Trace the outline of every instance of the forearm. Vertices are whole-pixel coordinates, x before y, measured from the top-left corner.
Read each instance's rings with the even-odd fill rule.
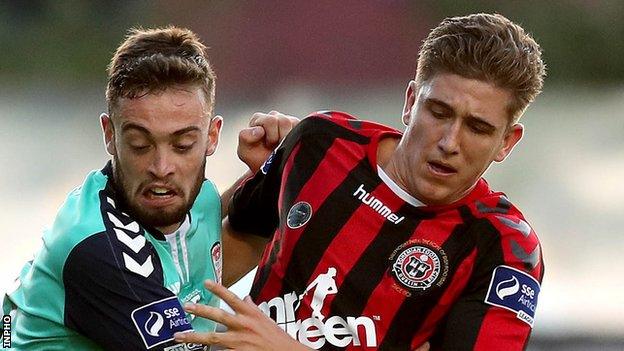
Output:
[[[222,281],[224,286],[229,287],[239,280],[256,266],[260,260],[268,239],[254,235],[235,232],[230,225],[227,216],[222,223],[223,259],[223,274]]]
[[[241,183],[246,179],[253,175],[251,171],[248,170],[240,177],[229,187],[220,195],[221,203],[221,218],[224,219],[227,215],[228,206],[231,199],[234,193]]]

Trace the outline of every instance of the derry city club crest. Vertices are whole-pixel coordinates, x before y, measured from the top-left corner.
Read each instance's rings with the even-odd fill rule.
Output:
[[[443,250],[422,245],[417,244],[413,245],[405,245],[396,249],[391,258],[392,264],[391,272],[396,281],[400,283],[402,287],[412,291],[423,291],[429,288],[435,283],[439,286],[444,282],[448,269],[448,260]]]

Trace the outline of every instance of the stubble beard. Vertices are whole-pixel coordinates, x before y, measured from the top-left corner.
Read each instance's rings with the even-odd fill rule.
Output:
[[[113,174],[118,196],[122,197],[122,202],[125,203],[127,211],[131,217],[144,226],[159,228],[166,227],[181,223],[185,219],[186,215],[193,205],[195,200],[199,193],[204,179],[206,161],[205,158],[196,177],[191,192],[190,197],[182,205],[175,208],[147,209],[140,206],[134,198],[139,194],[131,194],[127,178],[119,166],[120,164],[118,157],[115,154],[113,162]]]

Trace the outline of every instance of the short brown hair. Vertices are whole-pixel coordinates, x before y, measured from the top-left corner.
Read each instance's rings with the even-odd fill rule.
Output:
[[[108,83],[106,92],[109,114],[112,114],[119,98],[134,98],[147,93],[165,89],[173,85],[184,84],[197,84],[201,86],[206,98],[209,116],[214,108],[215,82],[215,75],[207,58],[206,47],[193,32],[187,29],[170,26],[165,28],[148,29],[136,28],[130,29],[127,37],[116,51],[108,67]]]
[[[513,124],[519,119],[525,109],[541,91],[545,74],[545,66],[541,58],[541,48],[529,34],[521,27],[499,14],[474,14],[468,16],[448,18],[442,21],[438,27],[434,28],[425,40],[419,53],[416,81],[419,86],[437,73],[443,72],[455,74],[468,78],[482,80],[511,91],[512,99],[507,109]]]

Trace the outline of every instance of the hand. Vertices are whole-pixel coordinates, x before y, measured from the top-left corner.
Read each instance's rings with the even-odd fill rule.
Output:
[[[430,350],[430,346],[429,342],[425,342],[425,343],[421,345],[421,346],[414,350],[415,351],[428,351]]]
[[[249,127],[244,129],[239,132],[239,140],[237,152],[238,156],[250,169],[254,174],[258,171],[264,162],[287,134],[301,121],[295,117],[282,114],[276,111],[272,111],[267,114],[258,112],[253,115],[249,123]]]
[[[311,350],[292,338],[280,328],[255,305],[248,295],[244,301],[221,285],[207,280],[204,285],[209,290],[219,297],[231,307],[235,314],[231,314],[219,308],[198,304],[186,304],[184,309],[188,312],[204,318],[210,319],[226,326],[228,330],[224,332],[193,332],[178,333],[174,335],[176,342],[193,343],[208,345],[218,345],[229,350],[287,350],[292,351]]]

